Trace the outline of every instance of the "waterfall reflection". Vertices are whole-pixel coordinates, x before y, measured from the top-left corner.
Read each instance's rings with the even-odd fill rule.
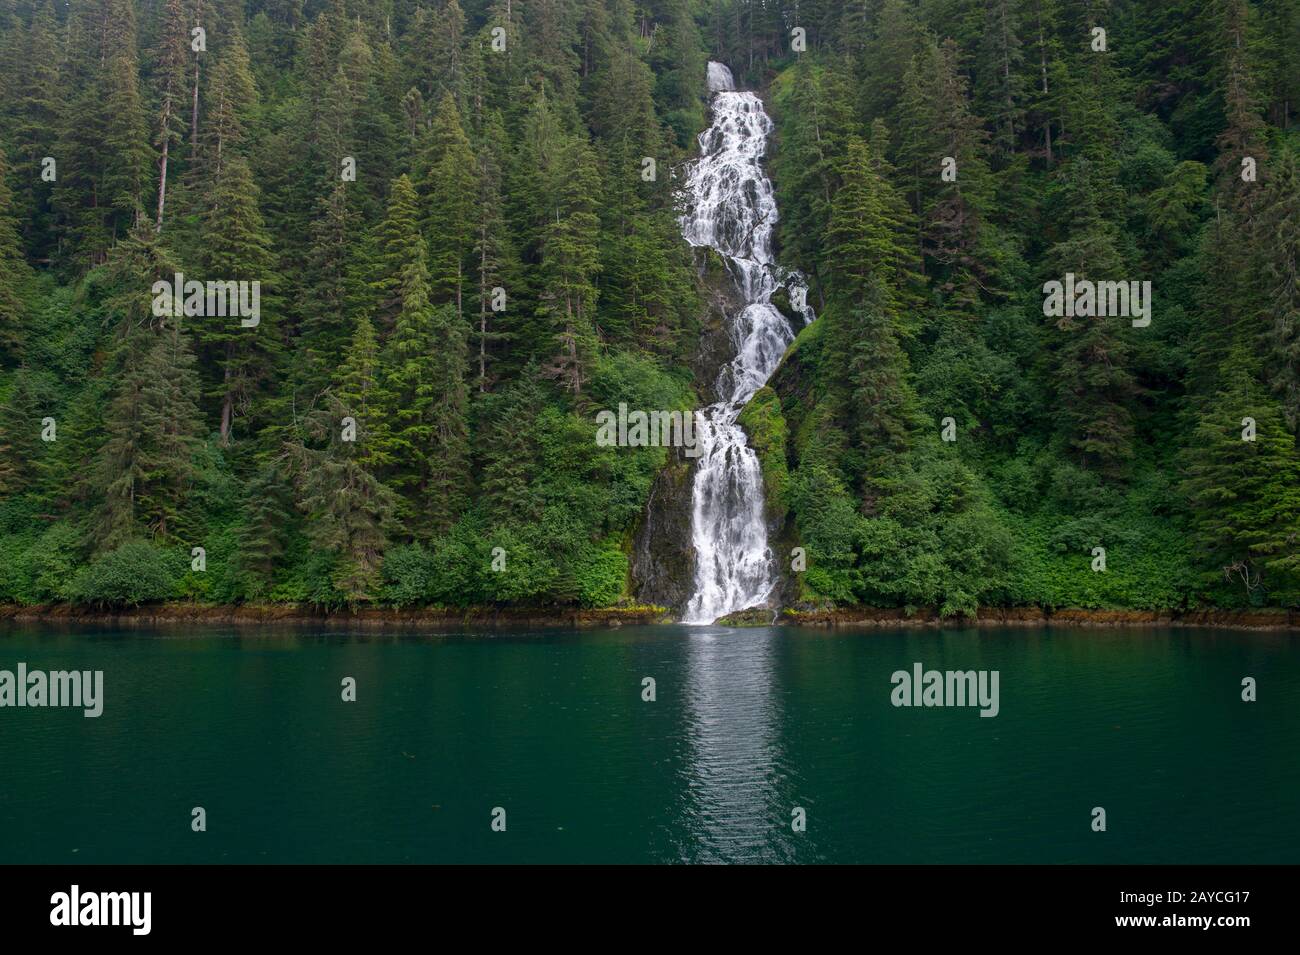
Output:
[[[777,674],[779,631],[767,628],[737,630],[709,627],[692,634],[689,646],[684,710],[686,747],[678,786],[681,796],[678,853],[681,861],[712,862],[773,862],[793,859],[787,759],[783,749],[782,712]]]

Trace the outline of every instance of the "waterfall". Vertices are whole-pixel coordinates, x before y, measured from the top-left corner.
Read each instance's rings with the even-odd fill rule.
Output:
[[[700,451],[692,491],[692,540],[696,553],[695,588],[682,622],[705,625],[728,613],[766,604],[777,582],[773,558],[767,542],[762,475],[758,459],[736,421],[748,400],[764,385],[795,335],[788,321],[770,301],[776,290],[785,288],[793,308],[808,322],[814,317],[806,302],[807,287],[799,273],[775,265],[771,240],[778,216],[772,186],[761,165],[773,125],[756,93],[736,91],[731,71],[721,63],[709,62],[707,77],[713,124],[699,136],[700,156],[692,165],[685,183],[685,213],[681,218],[682,234],[691,245],[712,247],[724,257],[743,307],[726,319],[735,357],[723,366],[715,384],[715,402],[697,413],[697,435]]]

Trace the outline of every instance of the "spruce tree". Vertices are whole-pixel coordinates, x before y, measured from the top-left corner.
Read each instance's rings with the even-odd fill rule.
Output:
[[[871,294],[883,296],[888,308],[896,312],[915,302],[916,256],[911,240],[912,220],[905,205],[892,187],[873,167],[869,148],[861,139],[853,138],[848,143],[844,159],[838,169],[840,186],[834,198],[826,235],[823,271],[829,276],[832,297],[853,307],[864,301],[869,287],[878,281]]]
[[[157,242],[153,226],[142,221],[109,261],[110,276],[116,291],[110,304],[119,324],[114,360],[116,388],[103,420],[107,437],[99,451],[92,479],[99,501],[94,524],[96,548],[107,551],[143,533],[165,538],[184,528],[183,513],[194,473],[193,456],[203,426],[197,404],[200,388],[182,315],[154,316],[150,288],[157,278],[174,273],[175,265]]]
[[[505,522],[528,522],[541,517],[542,505],[541,495],[531,480],[531,472],[540,450],[536,429],[520,425],[532,419],[545,400],[536,368],[528,365],[519,377],[500,393],[492,396],[491,412],[482,424],[481,455],[481,489],[490,514],[494,519]]]
[[[103,147],[112,159],[105,164],[100,193],[116,213],[112,237],[116,238],[130,226],[142,209],[151,158],[142,103],[140,98],[134,57],[120,55],[109,64],[110,78],[106,100],[108,119]]]
[[[373,324],[367,314],[363,311],[358,314],[350,343],[338,368],[336,390],[340,405],[356,423],[359,460],[371,470],[394,462],[387,452],[387,421],[384,416],[385,395],[379,380],[380,368],[378,344]]]
[[[354,294],[352,275],[354,270],[355,246],[360,234],[359,215],[353,208],[350,192],[352,185],[340,179],[318,205],[318,213],[311,226],[312,240],[308,253],[304,313],[301,331],[305,383],[309,389],[319,388],[327,381],[336,367],[349,333],[348,310]]]
[[[984,30],[979,59],[979,74],[981,81],[977,90],[977,99],[983,107],[982,112],[994,124],[996,131],[995,145],[999,155],[1005,158],[1016,152],[1023,122],[1024,73],[1019,4],[1014,0],[986,0]]]
[[[374,230],[367,262],[363,263],[369,299],[377,329],[382,339],[392,333],[404,304],[403,275],[418,261],[427,276],[427,247],[420,233],[417,195],[409,176],[401,175],[392,183],[385,217]]]
[[[242,518],[236,533],[237,545],[233,559],[237,593],[242,599],[255,600],[269,597],[286,550],[286,541],[293,517],[293,504],[288,498],[285,476],[274,461],[260,467],[248,483],[242,511]]]
[[[13,198],[8,185],[8,169],[3,149],[0,147],[0,367],[12,363],[18,354],[22,339],[22,321],[23,303],[19,292],[30,273],[20,245]]]
[[[908,363],[898,339],[907,325],[902,311],[913,301],[910,288],[915,276],[905,205],[873,167],[867,145],[856,138],[850,140],[840,170],[841,186],[835,196],[826,235],[831,297],[824,320],[830,322],[836,360],[836,374],[848,396],[848,417],[853,420],[857,451],[863,456],[862,503],[865,513],[876,514],[881,497],[891,492],[899,478],[899,457],[906,448],[912,423],[914,399],[908,379]]]
[[[184,107],[186,88],[185,68],[187,64],[188,44],[183,0],[166,0],[163,26],[157,58],[158,82],[160,89],[155,145],[158,151],[159,177],[156,210],[156,227],[160,232],[163,225],[170,163],[173,146],[182,140],[184,129]]]
[[[305,516],[305,530],[315,550],[335,558],[330,581],[343,600],[355,605],[375,598],[380,584],[380,568],[390,532],[395,528],[394,516],[397,503],[395,495],[360,463],[352,443],[341,441],[337,425],[346,412],[339,403],[329,403],[304,417],[298,433],[285,443],[278,466],[293,477],[297,507]]]
[[[385,423],[382,457],[390,465],[383,471],[387,485],[404,494],[411,505],[419,501],[426,489],[434,443],[433,408],[440,383],[436,379],[438,343],[435,339],[428,272],[425,263],[423,239],[416,236],[416,248],[419,253],[403,267],[398,279],[401,301],[384,359],[385,378],[380,415]],[[413,505],[409,516],[419,519]]]
[[[138,87],[135,24],[132,5],[126,0],[98,0],[72,11],[61,83],[68,96],[62,111],[57,149],[58,175],[53,201],[59,221],[70,244],[63,252],[66,260],[82,269],[103,263],[110,245],[129,231],[142,207],[152,159],[146,122]]]
[[[470,279],[475,232],[481,210],[478,205],[477,160],[462,127],[458,108],[451,93],[446,93],[433,119],[428,172],[420,190],[425,202],[424,234],[428,237],[432,298],[435,303],[453,302],[458,315],[464,315],[464,293]]]
[[[553,328],[554,343],[551,362],[545,371],[571,393],[580,394],[588,377],[598,343],[595,322],[597,291],[595,280],[599,267],[599,220],[595,211],[599,197],[599,182],[590,145],[576,138],[567,145],[556,172],[565,175],[561,182],[552,182],[554,219],[544,230],[541,243],[541,313]]]
[[[257,395],[271,380],[275,357],[280,350],[273,307],[276,279],[271,244],[259,207],[259,192],[247,162],[241,156],[228,154],[220,161],[221,169],[203,199],[207,210],[202,223],[201,267],[204,281],[260,283],[260,316],[257,325],[245,325],[252,317],[230,314],[224,316],[206,315],[194,325],[210,372],[206,390],[218,409],[221,443],[230,443],[236,418],[254,413]]]
[[[1116,315],[1066,316],[1046,318],[1056,398],[1055,413],[1067,442],[1083,463],[1117,475],[1133,453],[1133,423],[1132,402],[1138,389],[1131,369],[1131,349],[1123,328],[1129,319]],[[1079,281],[1123,281],[1128,272],[1120,252],[1117,230],[1101,211],[1096,170],[1088,159],[1073,159],[1063,174],[1067,186],[1062,200],[1073,211],[1066,236],[1047,251],[1046,260],[1052,270],[1048,279],[1064,283],[1069,272]]]
[[[988,276],[993,264],[984,256],[985,211],[990,204],[991,183],[985,155],[985,135],[971,109],[966,85],[957,68],[957,50],[950,40],[941,47],[929,39],[915,56],[903,82],[902,109],[905,119],[900,135],[899,161],[907,171],[912,208],[919,220],[921,248],[941,289],[954,307],[970,311],[979,303],[981,289],[993,283]]]
[[[435,533],[446,532],[461,515],[470,497],[470,440],[468,420],[467,355],[467,328],[459,313],[449,304],[436,309],[433,316],[433,347],[436,360],[433,375],[434,392],[431,412],[432,432],[432,450],[425,496],[430,525]]]
[[[479,213],[472,252],[474,274],[477,284],[475,351],[477,360],[477,390],[486,393],[494,378],[489,373],[489,362],[495,359],[497,350],[513,337],[507,319],[510,305],[508,289],[514,271],[515,253],[505,218],[504,202],[501,194],[502,172],[500,157],[505,148],[506,136],[497,113],[486,126],[487,145],[479,152],[478,182],[479,186],[478,207]],[[504,303],[499,296],[498,289],[506,293]]]
[[[192,168],[199,192],[210,196],[219,184],[226,162],[235,156],[245,156],[249,125],[259,98],[243,36],[236,34],[222,51],[212,74],[208,95],[209,107]]]
[[[1275,171],[1266,186],[1258,204],[1257,220],[1252,225],[1252,246],[1256,249],[1257,279],[1263,293],[1270,376],[1275,389],[1281,397],[1286,421],[1293,433],[1300,431],[1300,176],[1294,151],[1288,150],[1274,161]]]
[[[10,142],[15,149],[20,229],[34,261],[49,260],[56,240],[53,230],[52,192],[55,184],[41,179],[42,160],[53,151],[52,134],[60,125],[59,60],[52,0],[45,0],[34,12],[23,57],[24,66],[18,86],[18,103]]]
[[[1235,585],[1243,585],[1248,594],[1261,584],[1276,596],[1293,599],[1300,593],[1300,466],[1294,435],[1288,430],[1277,402],[1260,386],[1258,361],[1244,345],[1236,347],[1219,370],[1217,390],[1198,415],[1185,454],[1184,490],[1192,507],[1195,538],[1202,552],[1211,578],[1225,579]]]

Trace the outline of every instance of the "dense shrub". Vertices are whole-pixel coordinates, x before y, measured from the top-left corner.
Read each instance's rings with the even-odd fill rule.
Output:
[[[178,573],[178,557],[147,541],[131,541],[98,557],[76,575],[69,589],[69,597],[73,602],[103,607],[131,607],[146,603],[164,600],[175,595]]]
[[[398,545],[387,552],[382,566],[383,584],[382,597],[385,602],[398,606],[419,606],[429,601],[432,589],[432,562],[430,552],[420,544]]]

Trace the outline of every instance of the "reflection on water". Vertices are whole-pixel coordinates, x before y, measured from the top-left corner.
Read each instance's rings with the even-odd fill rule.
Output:
[[[0,708],[0,862],[288,862],[1056,862],[1191,863],[1300,862],[1300,815],[1288,811],[1300,789],[1300,637],[1294,634],[1191,630],[884,630],[836,632],[787,628],[631,627],[608,631],[422,634],[412,632],[324,633],[317,630],[93,630],[0,626],[0,668],[104,670],[104,713],[88,720],[77,710]],[[970,708],[893,708],[890,674],[920,661],[926,668],[999,670],[1001,711],[989,720]],[[1107,808],[1108,832],[1090,831],[1091,807]],[[357,678],[357,702],[340,701],[340,679]],[[507,808],[508,832],[491,832],[490,811]],[[190,810],[207,809],[208,832],[192,833]],[[1258,681],[1258,702],[1239,699],[1244,676]],[[807,809],[807,831],[791,831],[791,809]],[[645,677],[657,680],[656,702],[641,700]]]
[[[772,629],[740,630],[708,626],[690,634],[687,652],[687,687],[684,701],[686,757],[679,771],[681,794],[680,858],[706,862],[733,861],[789,861],[792,857],[781,831],[789,832],[791,807],[787,802],[780,734],[781,715],[776,672],[779,635]]]

